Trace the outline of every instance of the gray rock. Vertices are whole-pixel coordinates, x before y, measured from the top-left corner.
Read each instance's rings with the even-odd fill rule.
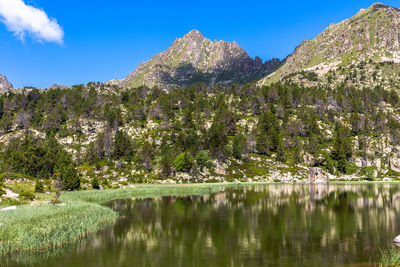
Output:
[[[71,87],[65,85],[53,84],[51,86],[46,89],[70,89]]]
[[[11,206],[4,208],[0,210],[1,211],[8,211],[15,210],[18,208],[15,206]]]
[[[400,234],[398,237],[397,235],[394,239],[395,244],[396,243],[400,243]]]
[[[0,74],[0,92],[3,91],[5,91],[13,88],[12,84],[9,82],[5,76]]]
[[[192,30],[182,38],[178,38],[167,50],[153,57],[148,61],[139,65],[137,69],[126,77],[121,84],[128,87],[138,87],[144,85],[151,87],[157,86],[163,89],[170,89],[176,87],[185,87],[197,82],[228,84],[258,79],[276,70],[281,64],[280,60],[276,58],[263,64],[259,56],[252,60],[245,50],[238,46],[236,42],[229,43],[224,41],[212,41],[206,38],[198,30]]]
[[[314,167],[310,168],[309,169],[309,173],[310,181],[313,183],[326,183],[329,181],[329,177],[328,176],[325,172],[325,171],[320,168]]]
[[[400,172],[400,159],[398,158],[391,158],[389,159],[390,167],[393,171]]]

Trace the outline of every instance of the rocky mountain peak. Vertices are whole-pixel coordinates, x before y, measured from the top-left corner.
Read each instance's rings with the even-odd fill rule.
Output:
[[[274,60],[267,62],[263,64],[260,58],[251,58],[244,49],[235,42],[230,43],[225,41],[212,41],[204,37],[203,34],[196,30],[192,30],[181,38],[176,39],[174,43],[165,51],[153,57],[148,61],[140,64],[136,70],[130,74],[122,81],[122,85],[129,87],[136,87],[144,85],[151,87],[157,86],[165,89],[169,89],[175,87],[185,87],[197,82],[204,82],[210,84],[216,83],[227,84],[232,84],[238,82],[248,81],[260,78],[276,69],[280,65],[280,61]]]
[[[197,30],[195,29],[192,30],[186,34],[184,35],[183,39],[188,40],[200,40],[205,38],[203,34]]]
[[[5,91],[13,88],[12,84],[9,82],[5,76],[0,74],[0,91]]]
[[[382,9],[393,8],[391,7],[386,5],[380,2],[379,2],[372,4],[370,8],[368,9],[375,9],[373,10]]]
[[[313,70],[320,69],[322,73],[326,73],[330,70],[351,65],[358,62],[371,60],[375,62],[389,61],[400,62],[400,10],[380,3],[376,3],[366,9],[362,9],[352,17],[336,24],[332,24],[320,34],[313,39],[302,42],[295,50],[292,55],[288,56],[284,65],[272,75],[261,81],[261,84],[276,81],[292,73],[298,72],[302,70]]]

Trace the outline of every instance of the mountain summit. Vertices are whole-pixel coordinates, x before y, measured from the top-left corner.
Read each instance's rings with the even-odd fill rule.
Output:
[[[12,84],[9,82],[5,76],[0,74],[0,92],[3,91],[5,91],[13,88]]]
[[[189,86],[194,83],[199,82],[229,84],[246,81],[250,81],[264,76],[276,70],[280,65],[280,61],[276,59],[263,63],[259,57],[252,59],[244,49],[240,48],[236,42],[229,43],[224,41],[212,41],[204,37],[203,34],[196,30],[192,30],[182,38],[178,38],[167,50],[153,57],[148,61],[139,65],[137,69],[126,77],[122,82],[123,85],[130,87],[137,87],[143,85],[151,87],[158,86],[166,89]]]
[[[387,61],[400,62],[400,10],[380,3],[376,3],[367,9],[361,9],[356,15],[337,24],[332,24],[323,32],[313,39],[302,42],[295,50],[292,55],[288,56],[284,65],[272,75],[261,82],[275,81],[289,74],[303,70],[314,69],[325,69],[325,71],[341,66],[347,66],[357,62],[371,60],[377,62]]]

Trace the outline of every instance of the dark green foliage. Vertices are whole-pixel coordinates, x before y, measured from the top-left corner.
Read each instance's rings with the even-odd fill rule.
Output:
[[[266,112],[265,112],[260,116],[257,127],[257,134],[256,138],[257,144],[256,146],[257,150],[260,154],[269,155],[273,152],[277,152],[278,148],[282,150],[282,144],[283,140],[280,132],[280,128],[278,120],[275,114],[271,110]]]
[[[5,194],[6,194],[6,191],[1,188],[0,189],[0,197]]]
[[[332,153],[331,155],[332,159],[337,161],[337,166],[338,170],[344,173],[346,173],[347,169],[346,168],[348,159],[352,156],[352,146],[350,138],[350,129],[346,127],[340,126],[342,125],[337,125],[336,127],[333,148]]]
[[[146,142],[142,145],[142,146],[139,152],[139,156],[138,159],[142,166],[144,168],[148,171],[152,170],[151,169],[152,162],[155,152],[153,147],[150,143]]]
[[[192,167],[194,159],[193,158],[191,154],[187,152],[185,152],[178,155],[173,162],[174,166],[177,171],[184,172],[189,172]]]
[[[19,198],[21,198],[27,200],[32,200],[36,197],[35,196],[33,193],[29,192],[22,192],[19,194]]]
[[[75,163],[71,160],[71,155],[66,152],[59,144],[53,134],[49,134],[44,140],[27,136],[22,140],[15,139],[11,141],[5,149],[4,158],[4,169],[35,177],[33,178],[46,179],[52,177],[57,173],[61,173],[62,180],[68,190],[79,188],[79,177],[77,176]]]
[[[210,165],[210,158],[208,152],[204,150],[202,150],[198,152],[195,157],[195,160],[197,164],[200,168],[200,170],[203,170],[204,167],[209,167]]]
[[[129,160],[132,155],[133,157],[135,150],[135,148],[133,140],[124,132],[122,131],[118,131],[115,136],[115,138],[112,151],[112,156],[117,159],[123,157],[127,160]]]
[[[243,154],[247,153],[247,140],[245,136],[240,134],[241,135],[237,135],[233,138],[232,151],[232,155],[237,159],[242,159],[243,155]]]
[[[386,90],[379,86],[372,88],[353,88],[344,83],[334,88],[318,86],[309,88],[289,83],[280,83],[259,88],[253,83],[228,86],[197,84],[181,89],[171,89],[168,93],[160,88],[149,89],[145,87],[116,91],[104,90],[104,85],[97,83],[75,86],[69,90],[53,89],[42,91],[33,89],[25,93],[13,93],[0,95],[0,133],[16,130],[24,131],[24,135],[1,146],[0,171],[19,174],[25,178],[41,179],[54,178],[58,174],[67,180],[61,184],[69,189],[78,188],[79,180],[75,167],[80,164],[94,165],[98,172],[105,165],[119,169],[141,167],[148,171],[159,171],[162,178],[174,176],[174,160],[179,152],[184,151],[196,156],[190,171],[196,173],[209,165],[212,160],[225,161],[230,158],[249,160],[249,153],[273,156],[276,160],[287,163],[302,163],[304,155],[311,154],[314,164],[321,166],[333,173],[337,171],[348,173],[348,160],[354,155],[366,158],[371,150],[371,138],[382,138],[388,136],[387,145],[400,145],[400,124],[395,111],[400,110],[400,100],[397,89]],[[73,158],[56,140],[64,137],[73,138],[73,147],[77,152]],[[144,135],[138,135],[134,141],[127,133],[128,126],[143,131]],[[88,145],[83,133],[89,128],[96,136]],[[30,134],[30,128],[48,135],[43,140]],[[315,80],[316,76],[311,72],[304,72],[304,79]],[[353,148],[350,140],[358,140],[357,146]],[[156,128],[146,128],[151,122]],[[98,129],[93,126],[101,124],[105,126]],[[341,123],[335,131],[335,123]],[[332,80],[336,77],[332,71]]]
[[[209,138],[208,142],[208,146],[211,153],[214,157],[221,160],[225,159],[226,155],[226,146],[228,142],[225,125],[221,122],[214,122],[211,126],[208,134]]]
[[[43,183],[39,180],[37,180],[35,186],[35,192],[38,193],[42,193],[44,192],[44,188]]]
[[[99,181],[98,180],[96,176],[95,178],[93,178],[92,182],[91,180],[91,185],[93,189],[100,189]]]
[[[162,154],[160,163],[161,167],[161,176],[164,178],[171,176],[173,172],[174,165],[173,158],[174,160],[174,155],[172,149],[168,147],[169,148],[164,149],[163,154]]]
[[[62,189],[67,190],[75,190],[80,188],[80,178],[77,172],[75,165],[72,163],[68,164],[58,166],[56,175],[59,176],[59,177],[61,181]]]

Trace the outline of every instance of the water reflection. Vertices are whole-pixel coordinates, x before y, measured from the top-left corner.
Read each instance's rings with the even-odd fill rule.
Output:
[[[210,195],[181,197],[166,197],[151,199],[134,199],[113,201],[107,205],[120,212],[121,218],[112,229],[102,232],[78,246],[60,255],[48,257],[35,266],[316,266],[320,265],[335,266],[351,264],[376,262],[379,257],[379,250],[390,242],[400,231],[399,209],[400,205],[400,187],[395,185],[278,185],[250,186],[226,189],[222,192]]]

